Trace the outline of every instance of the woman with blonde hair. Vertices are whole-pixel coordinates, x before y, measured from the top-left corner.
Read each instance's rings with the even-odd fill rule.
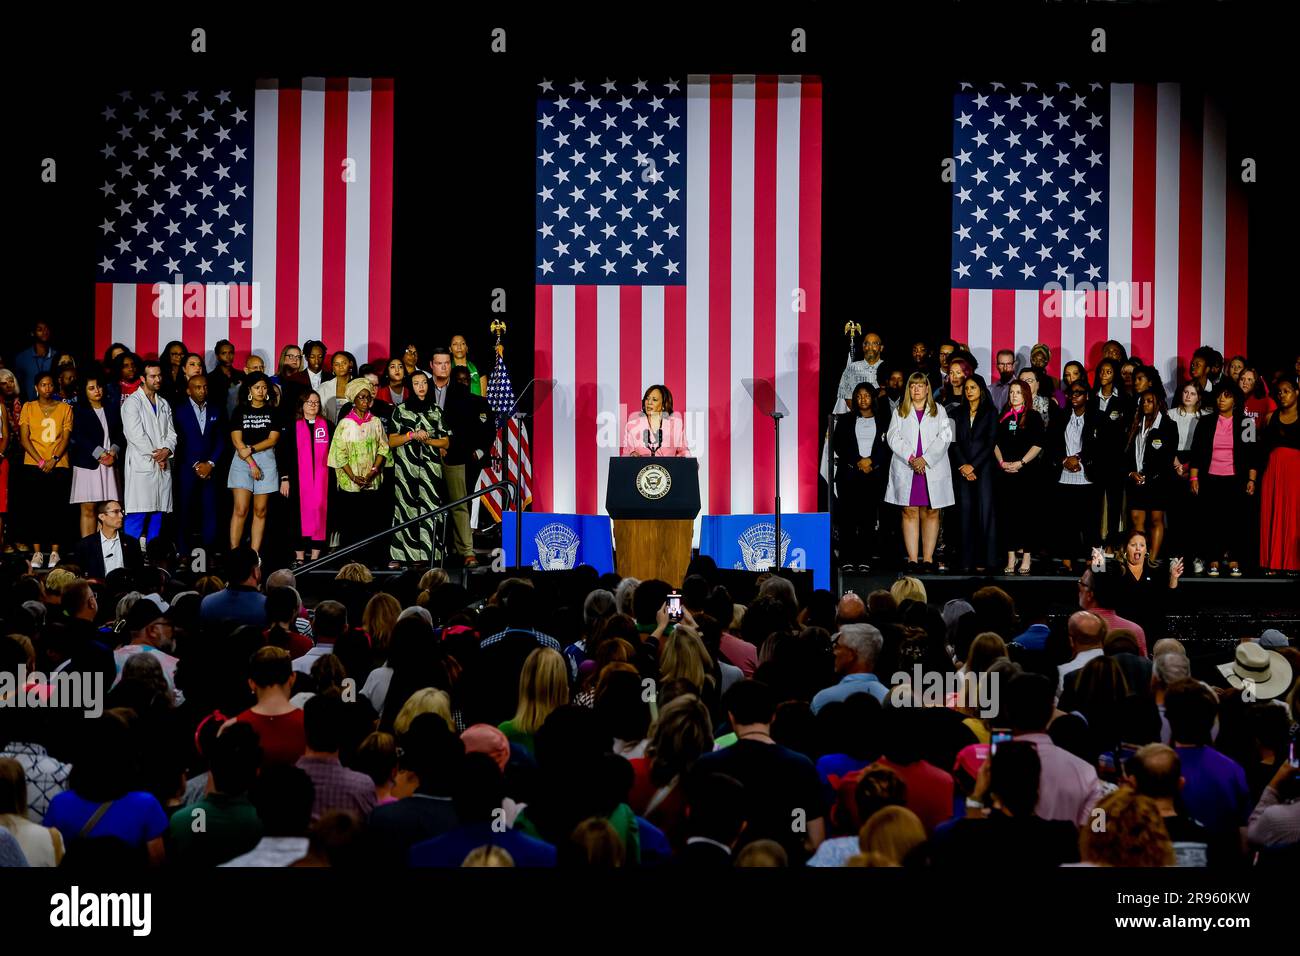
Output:
[[[706,697],[717,688],[712,674],[713,662],[698,631],[689,625],[679,624],[662,641],[659,654],[660,678],[661,686],[679,679],[687,681]]]
[[[915,372],[909,378],[900,403],[898,414],[891,419],[886,440],[892,452],[886,502],[903,507],[902,527],[909,572],[920,570],[930,573],[934,571],[934,552],[939,536],[940,520],[939,509],[953,505],[955,500],[948,454],[954,433],[946,411],[934,401],[930,381],[925,373]],[[922,561],[918,564],[918,548]]]
[[[919,578],[910,575],[900,577],[890,586],[889,593],[894,599],[896,606],[906,600],[912,600],[922,603],[927,603],[927,592],[923,582]]]
[[[27,859],[29,865],[35,867],[54,867],[59,865],[64,851],[63,839],[58,829],[44,827],[28,818],[28,783],[23,765],[11,758],[0,759],[0,830],[6,830],[14,836]]]
[[[860,854],[849,861],[848,866],[889,867],[901,867],[909,853],[926,841],[924,826],[915,813],[905,807],[897,806],[887,806],[874,813],[862,827],[859,833]]]
[[[515,866],[512,856],[500,846],[484,845],[473,850],[466,856],[462,864],[462,868],[511,868]]]
[[[445,721],[449,729],[454,733],[456,729],[452,715],[450,698],[447,692],[428,686],[413,693],[402,707],[394,721],[393,728],[394,736],[400,738],[408,729],[416,717],[426,713],[435,713]]]
[[[536,648],[526,659],[520,676],[518,706],[514,717],[500,724],[499,728],[511,742],[521,745],[531,754],[534,750],[534,735],[553,711],[569,703],[569,688],[568,669],[562,654],[550,648]]]
[[[357,562],[349,562],[341,567],[336,575],[335,581],[345,581],[368,584],[374,580],[373,575],[365,564]]]

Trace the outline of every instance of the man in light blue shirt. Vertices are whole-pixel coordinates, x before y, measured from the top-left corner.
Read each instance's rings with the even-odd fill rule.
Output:
[[[874,668],[883,644],[883,637],[878,629],[869,624],[845,624],[835,633],[832,643],[837,674],[841,676],[840,682],[816,693],[811,703],[811,710],[815,714],[830,701],[842,701],[856,693],[869,693],[883,704],[888,694],[888,688],[874,673]]]

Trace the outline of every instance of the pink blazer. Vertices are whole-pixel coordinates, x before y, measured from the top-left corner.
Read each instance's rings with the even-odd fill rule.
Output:
[[[690,457],[690,450],[686,442],[684,431],[684,420],[675,412],[672,416],[664,416],[661,421],[663,434],[662,446],[658,449],[657,454],[663,456]],[[649,427],[648,421],[644,413],[638,412],[630,417],[625,428],[623,443],[624,454],[630,456],[649,456],[651,452],[645,441],[645,432]]]

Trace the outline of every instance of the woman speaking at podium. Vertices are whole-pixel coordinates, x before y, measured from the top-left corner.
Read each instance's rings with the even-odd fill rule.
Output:
[[[686,443],[684,422],[681,416],[674,413],[671,392],[661,383],[649,387],[644,394],[641,412],[631,415],[626,424],[623,442],[625,453],[630,456],[664,456],[689,457],[689,449]]]

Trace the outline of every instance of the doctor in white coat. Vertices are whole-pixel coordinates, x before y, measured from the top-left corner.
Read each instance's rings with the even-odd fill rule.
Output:
[[[124,401],[122,407],[122,422],[127,445],[124,460],[126,518],[123,532],[133,537],[152,541],[161,531],[162,515],[172,510],[172,476],[170,461],[177,443],[172,410],[168,402],[159,393],[162,383],[162,370],[158,361],[146,361],[141,386]]]
[[[929,378],[920,372],[910,375],[897,413],[892,419],[887,435],[887,441],[893,453],[885,501],[903,508],[902,526],[909,571],[934,572],[933,557],[939,534],[940,520],[939,509],[953,505],[955,501],[947,449],[953,440],[953,429],[944,408],[934,403]],[[922,561],[918,567],[918,545],[922,552]]]

